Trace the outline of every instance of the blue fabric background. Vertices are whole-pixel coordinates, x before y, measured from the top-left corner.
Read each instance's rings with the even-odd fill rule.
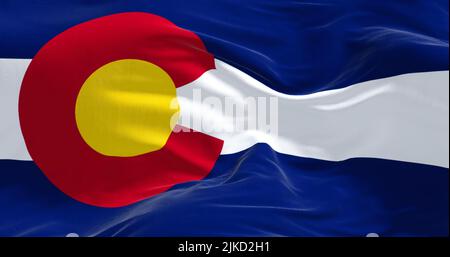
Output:
[[[449,224],[449,174],[447,169],[424,165],[378,159],[358,158],[340,162],[333,162],[303,158],[276,153],[267,144],[258,144],[243,152],[221,156],[209,176],[204,180],[177,185],[165,193],[127,207],[110,209],[89,206],[76,201],[65,195],[52,185],[34,163],[29,161],[0,161],[0,170],[2,174],[0,181],[0,235],[53,236],[64,236],[69,233],[76,233],[82,236],[305,236],[365,236],[369,233],[377,233],[381,236],[447,236]]]
[[[393,1],[337,0],[294,1],[278,0],[194,0],[190,1],[176,0],[100,0],[96,1],[80,0],[1,0],[0,5],[0,58],[32,58],[45,43],[64,30],[81,22],[114,13],[133,11],[149,12],[165,17],[179,26],[197,33],[215,56],[254,77],[275,90],[290,94],[305,94],[327,89],[339,88],[364,81],[406,73],[426,71],[448,70],[448,39],[449,35],[448,0],[399,0]]]

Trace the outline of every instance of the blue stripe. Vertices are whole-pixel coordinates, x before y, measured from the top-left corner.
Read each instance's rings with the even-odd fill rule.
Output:
[[[276,153],[268,145],[258,144],[243,152],[221,156],[209,177],[203,180],[179,185],[165,193],[128,207],[114,209],[100,208],[85,205],[69,198],[52,186],[32,162],[0,160],[0,235],[63,236],[71,232],[86,235],[98,234],[104,236],[118,235],[125,236],[191,236],[205,235],[228,236],[364,236],[369,233],[377,233],[381,236],[448,236],[449,198],[449,176],[448,169],[431,166],[379,159],[359,158],[338,162],[334,162],[303,158]]]
[[[288,1],[284,0],[215,0],[180,1],[174,0],[155,1],[145,0],[124,1],[48,0],[35,1],[25,0],[2,0],[0,4],[0,57],[23,58],[32,58],[41,46],[60,32],[83,21],[118,12],[141,11],[153,13],[166,17],[180,26],[196,32],[204,41],[208,49],[217,57],[246,72],[277,91],[292,94],[302,94],[343,87],[364,81],[406,73],[427,71],[448,70],[448,36],[448,0],[385,1],[345,0]]]

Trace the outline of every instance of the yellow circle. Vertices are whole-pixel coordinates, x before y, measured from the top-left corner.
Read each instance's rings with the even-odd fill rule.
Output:
[[[176,100],[176,90],[173,82],[168,74],[158,66],[145,61],[133,59],[125,59],[106,64],[95,71],[85,82],[81,88],[76,101],[75,114],[78,129],[85,142],[96,151],[106,156],[121,156],[126,157],[135,156],[161,149],[165,144],[174,127],[173,121],[178,119],[179,106]]]

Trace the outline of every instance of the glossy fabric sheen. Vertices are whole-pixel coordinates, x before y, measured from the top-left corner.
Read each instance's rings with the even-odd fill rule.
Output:
[[[161,149],[166,143],[173,129],[170,125],[171,118],[178,112],[179,108],[169,108],[172,101],[177,104],[175,87],[169,75],[157,66],[151,63],[139,60],[125,59],[106,64],[93,73],[83,84],[77,97],[75,113],[78,130],[86,143],[98,152],[108,156],[136,156]],[[155,85],[150,87],[147,85]]]
[[[281,153],[266,143],[252,144],[246,149],[220,156],[208,176],[197,176],[196,181],[166,187],[156,195],[125,207],[115,208],[100,208],[77,201],[62,192],[51,183],[33,161],[0,160],[0,236],[64,236],[73,233],[83,236],[363,236],[374,232],[381,236],[449,236],[449,168],[409,162],[354,156],[332,160],[323,160]],[[82,22],[107,15],[124,12],[146,12],[162,16],[180,27],[196,33],[214,57],[249,75],[280,94],[301,95],[348,87],[363,82],[411,73],[448,71],[448,0],[393,1],[337,0],[299,1],[275,0],[208,0],[188,1],[174,0],[156,1],[146,0],[124,1],[49,0],[45,1],[0,1],[0,59],[33,59],[41,47],[61,32]],[[19,68],[11,67],[0,71],[7,81],[20,82],[25,62]],[[138,165],[144,171],[150,171],[175,159],[183,159],[181,152],[173,151],[172,159]],[[8,106],[17,102],[16,90],[0,83],[0,94],[9,94]],[[191,164],[212,161],[201,158],[211,149],[201,148],[200,154],[189,160]],[[112,169],[119,173],[130,168],[125,165],[100,166],[105,174]],[[10,149],[19,160],[29,156],[20,148]],[[448,97],[442,109],[448,113]],[[360,141],[347,143],[357,148]],[[67,162],[60,161],[61,168],[66,169]],[[17,127],[8,122],[7,130]],[[196,169],[191,169],[186,175],[195,174]],[[7,139],[14,143],[22,138]],[[114,40],[118,45],[126,40]]]

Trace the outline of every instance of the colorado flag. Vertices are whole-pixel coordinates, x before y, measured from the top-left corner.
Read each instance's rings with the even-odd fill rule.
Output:
[[[288,1],[281,0],[111,1],[56,0],[35,1],[0,1],[0,236],[367,236],[449,236],[449,143],[448,0],[387,1],[348,0]]]

